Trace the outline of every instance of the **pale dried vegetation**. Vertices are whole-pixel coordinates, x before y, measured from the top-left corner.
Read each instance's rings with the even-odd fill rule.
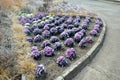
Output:
[[[17,75],[21,74],[25,74],[28,75],[28,78],[26,79],[30,80],[34,80],[34,71],[36,64],[33,60],[28,54],[29,52],[30,54],[30,44],[26,41],[25,37],[26,39],[26,35],[25,35],[22,30],[22,26],[19,23],[17,19],[14,14],[10,17],[12,18],[13,25],[12,23],[13,36],[14,44],[13,42],[14,50],[14,55],[11,56],[15,56],[14,62],[13,60],[11,60],[7,59],[11,62],[12,62],[12,65],[11,65],[6,66],[8,64],[7,63],[2,66],[0,66],[0,80],[17,80],[15,79],[16,75],[15,74],[11,74],[11,72],[14,73],[18,74]],[[2,4],[3,7],[10,10],[18,10],[25,5],[21,2],[23,0],[0,0],[0,5]],[[0,40],[2,40],[2,35],[0,32]],[[5,66],[7,67],[4,70],[4,66]],[[4,62],[3,60],[2,63]],[[12,67],[13,66],[15,67]]]
[[[27,36],[23,33],[22,28],[22,27],[19,23],[16,17],[14,15],[12,20],[13,24],[13,27],[12,25],[14,36],[14,40],[16,44],[15,43],[16,48],[15,51],[16,49],[17,59],[17,65],[16,65],[18,69],[19,73],[20,74],[24,74],[31,75],[33,76],[28,76],[29,80],[31,79],[34,80],[34,75],[33,77],[34,71],[36,64],[30,57],[28,54],[30,53],[30,44],[26,41],[25,37]]]
[[[3,6],[8,9],[11,9],[18,10],[26,4],[21,1],[23,0],[0,0],[0,2],[2,5]]]

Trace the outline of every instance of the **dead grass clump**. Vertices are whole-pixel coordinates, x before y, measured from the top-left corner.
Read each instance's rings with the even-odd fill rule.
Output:
[[[26,40],[26,35],[23,33],[22,28],[22,27],[19,23],[16,17],[14,16],[12,17],[13,27],[12,25],[13,32],[14,36],[13,34],[14,38],[15,45],[16,47],[15,48],[15,52],[17,55],[17,62],[16,66],[17,68],[18,74],[26,74],[27,75],[27,79],[30,80],[35,80],[34,77],[34,72],[36,65],[36,64],[33,60],[33,58],[32,60],[28,54],[29,52],[30,54],[30,45]]]
[[[25,5],[22,1],[23,0],[0,0],[1,5],[6,8],[9,9],[19,10],[21,8]]]

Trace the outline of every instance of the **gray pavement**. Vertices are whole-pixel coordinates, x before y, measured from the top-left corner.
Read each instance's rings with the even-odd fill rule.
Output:
[[[94,0],[69,0],[67,1],[73,4],[77,4],[82,6],[98,14],[106,21],[107,25],[107,32],[105,40],[103,46],[91,63],[86,66],[73,80],[120,80],[120,4],[118,3],[109,2],[105,2]]]

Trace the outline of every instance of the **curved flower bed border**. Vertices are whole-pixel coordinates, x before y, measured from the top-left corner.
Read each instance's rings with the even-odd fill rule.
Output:
[[[101,17],[101,19],[103,23],[103,27],[102,32],[101,32],[99,37],[97,41],[93,47],[88,51],[86,55],[85,55],[81,58],[79,59],[75,62],[69,67],[64,71],[63,70],[63,74],[56,78],[55,80],[70,80],[74,77],[88,64],[94,57],[100,49],[102,47],[106,32],[106,26],[105,22]]]

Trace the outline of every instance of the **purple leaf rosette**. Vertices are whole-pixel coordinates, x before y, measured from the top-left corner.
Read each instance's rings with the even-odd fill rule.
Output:
[[[68,38],[69,38],[69,34],[68,33],[64,31],[64,33],[63,31],[60,35],[60,39],[64,40]]]
[[[42,42],[42,48],[45,48],[47,46],[51,46],[50,41],[48,40],[46,40]]]
[[[45,25],[43,29],[46,30],[50,30],[50,27],[47,25]]]
[[[33,35],[38,35],[39,34],[40,35],[41,34],[41,30],[39,28],[35,28],[37,29],[34,29],[33,33],[35,34]]]
[[[31,53],[31,55],[34,59],[38,60],[41,56],[41,52],[38,50],[33,50]]]
[[[54,50],[60,50],[62,47],[62,43],[58,42],[54,42],[56,43],[53,45]]]
[[[88,29],[88,25],[87,22],[83,22],[81,25],[83,30],[84,28],[85,30]]]
[[[85,36],[85,42],[87,43],[91,43],[93,41],[91,36],[87,36],[86,38]]]
[[[59,41],[58,37],[54,36],[52,36],[50,40],[50,42],[54,43]]]
[[[75,33],[81,30],[79,29],[81,28],[72,28],[72,32],[73,30],[74,32]]]
[[[33,42],[33,38],[31,37],[27,37],[26,39],[27,41],[32,43]]]
[[[38,35],[37,35],[34,37],[34,41],[35,43],[40,42],[43,40],[42,36]]]
[[[43,52],[45,56],[50,57],[54,56],[54,49],[48,46],[46,46],[43,51]]]
[[[80,40],[84,37],[78,33],[77,32],[74,36],[75,43],[76,42],[80,42]]]
[[[37,66],[35,70],[35,75],[36,77],[40,77],[46,73],[46,70],[43,64],[41,64]]]
[[[51,34],[50,35],[50,31],[46,30],[44,30],[42,34],[44,38],[49,38]]]
[[[67,29],[71,29],[75,26],[73,25],[69,25],[68,24]]]
[[[99,34],[100,30],[100,26],[97,24],[96,24],[93,29],[97,31]]]
[[[58,31],[57,28],[54,27],[50,29],[51,34],[53,35],[57,34]]]
[[[57,58],[57,62],[58,66],[63,67],[64,67],[68,64],[67,60],[64,56],[60,56]]]
[[[30,29],[29,29],[25,27],[23,30],[23,32],[27,35],[31,35],[31,33]]]
[[[70,48],[66,50],[66,54],[65,54],[68,59],[72,60],[76,58],[76,50],[74,48]]]
[[[65,45],[65,46],[69,47],[73,47],[74,45],[74,40],[71,38],[67,38],[69,39],[66,39],[64,43]]]
[[[45,24],[43,23],[39,23],[38,26],[39,29],[43,29]]]
[[[80,23],[75,21],[74,25],[75,27],[79,27],[80,25]]]
[[[87,39],[83,38],[79,43],[78,46],[82,48],[86,47],[85,46],[86,41],[85,40]]]
[[[97,36],[97,32],[98,33],[94,28],[91,32],[90,30],[90,35],[95,36]]]
[[[63,26],[60,26],[56,27],[58,31],[58,33],[60,33],[64,31],[64,27]]]
[[[38,48],[37,46],[36,46],[32,46],[31,51],[31,52],[39,49]]]

